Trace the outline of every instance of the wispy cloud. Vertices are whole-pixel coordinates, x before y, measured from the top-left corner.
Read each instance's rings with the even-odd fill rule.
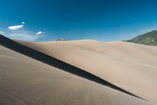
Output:
[[[38,38],[45,37],[45,35],[38,35],[42,33],[43,32],[39,31],[38,34],[37,33],[35,34],[34,32],[27,30],[24,28],[23,27],[25,23],[26,22],[22,22],[23,25],[21,25],[9,26],[8,29],[4,28],[0,28],[4,30],[2,31],[0,31],[0,33],[4,33],[3,31],[5,30],[5,36],[6,36],[12,39],[15,39],[27,41],[36,41]]]
[[[17,33],[12,33],[14,34],[10,34],[9,36],[14,39],[22,40],[29,41],[35,41],[40,37],[42,36],[33,35],[33,34]]]
[[[42,32],[40,31],[36,33],[37,35],[42,34]]]
[[[4,28],[0,27],[1,32],[0,30],[1,33],[5,32],[3,35],[9,38],[14,39],[28,41],[37,41],[39,38],[46,37],[46,35],[36,35],[36,33],[32,31],[26,30],[28,29],[21,28],[17,30],[11,30],[7,28]]]
[[[15,26],[9,26],[8,29],[12,30],[16,30],[23,27],[25,25],[17,25]]]
[[[11,38],[20,40],[31,41],[36,41],[38,38],[45,37],[44,35],[36,35],[34,32],[23,29],[19,29],[21,30],[17,30],[15,31],[10,33],[9,36]]]
[[[2,31],[0,31],[0,34],[5,33]]]

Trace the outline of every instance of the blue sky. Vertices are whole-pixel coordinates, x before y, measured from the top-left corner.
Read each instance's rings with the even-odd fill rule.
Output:
[[[66,38],[72,40],[78,40],[89,39],[96,40],[104,42],[109,41],[117,41],[126,40],[149,31],[157,30],[157,0],[0,0],[1,7],[0,12],[0,33],[10,38],[28,41],[52,41],[59,38]]]

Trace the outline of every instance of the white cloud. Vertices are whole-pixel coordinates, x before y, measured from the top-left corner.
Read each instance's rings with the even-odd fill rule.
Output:
[[[0,31],[0,34],[5,33],[2,31]]]
[[[40,30],[37,34],[36,32],[37,35],[42,34],[42,32]]]
[[[45,33],[44,31],[43,33]]]
[[[22,22],[22,24],[25,24],[25,22]]]
[[[12,30],[16,30],[23,27],[25,25],[18,25],[16,26],[9,26],[8,28]]]

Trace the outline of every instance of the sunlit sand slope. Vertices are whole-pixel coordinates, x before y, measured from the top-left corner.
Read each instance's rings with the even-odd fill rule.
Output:
[[[55,61],[53,60],[43,54],[30,49],[15,43],[10,40],[3,37],[0,37],[0,75],[0,105],[153,105],[152,103],[116,90],[109,87],[87,79],[77,75],[71,73],[63,70],[69,67],[68,63],[64,65],[64,68],[60,69],[53,66],[49,63],[44,60],[46,60],[51,62]],[[62,66],[62,63],[56,62]]]
[[[96,41],[89,40],[77,41],[55,42],[56,41],[50,42],[29,42],[14,40],[17,42],[28,47],[48,55],[56,58],[67,63],[82,69],[90,73],[123,89],[133,94],[146,100],[154,103],[157,104],[157,52],[157,48],[155,47],[124,42],[108,42],[104,43]]]

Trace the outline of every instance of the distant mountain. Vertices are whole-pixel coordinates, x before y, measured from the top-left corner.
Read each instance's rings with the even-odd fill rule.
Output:
[[[157,46],[157,30],[152,30],[154,31],[148,32],[142,35],[138,35],[138,36],[132,39],[125,41],[127,42],[131,42],[141,44],[155,46]]]
[[[71,41],[69,39],[63,38],[61,39],[57,39],[54,41]]]

